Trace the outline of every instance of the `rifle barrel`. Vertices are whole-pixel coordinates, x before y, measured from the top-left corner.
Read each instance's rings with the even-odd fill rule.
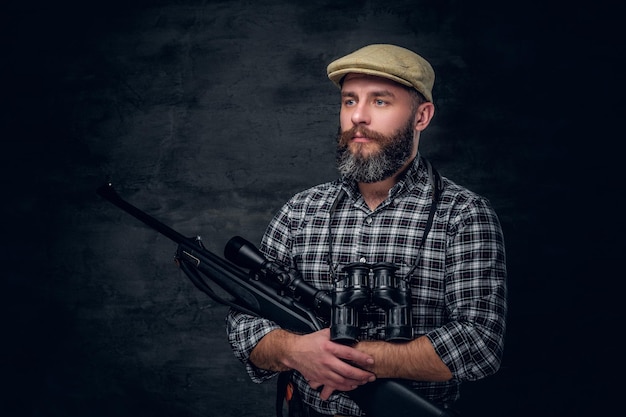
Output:
[[[120,197],[110,182],[101,186],[97,189],[97,193],[112,203],[133,216],[147,225],[151,227],[175,242],[178,243],[188,242],[191,238],[186,237],[168,226],[152,217]]]

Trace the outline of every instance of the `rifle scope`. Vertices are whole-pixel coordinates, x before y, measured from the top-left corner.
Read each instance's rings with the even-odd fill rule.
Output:
[[[306,304],[313,306],[315,312],[326,318],[328,318],[332,303],[332,298],[327,291],[317,289],[306,282],[296,270],[288,270],[276,263],[272,262],[265,258],[261,252],[251,243],[245,239],[239,236],[235,236],[228,241],[224,250],[224,254],[225,258],[239,266],[275,282],[280,285],[283,290],[287,290],[293,298],[300,299]]]

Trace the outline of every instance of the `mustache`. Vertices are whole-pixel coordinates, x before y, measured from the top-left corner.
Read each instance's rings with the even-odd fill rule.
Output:
[[[380,133],[369,129],[363,126],[355,126],[345,131],[341,131],[339,135],[339,145],[344,147],[348,145],[350,141],[354,137],[358,134],[359,136],[363,136],[371,140],[378,142],[383,142],[387,141],[387,137]]]

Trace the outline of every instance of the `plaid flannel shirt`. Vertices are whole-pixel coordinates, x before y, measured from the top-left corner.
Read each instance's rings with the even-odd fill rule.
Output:
[[[458,399],[460,382],[476,380],[495,373],[499,368],[503,351],[506,309],[506,274],[504,241],[498,218],[487,200],[443,177],[443,188],[431,230],[411,279],[413,332],[415,337],[426,334],[437,353],[453,374],[453,379],[445,382],[412,381],[412,385],[420,394],[440,404],[453,402]],[[372,212],[355,186],[340,180],[319,185],[295,195],[273,218],[262,240],[260,250],[270,259],[299,271],[307,282],[320,289],[329,290],[333,287],[328,261],[329,245],[329,217],[332,240],[332,261],[336,269],[351,262],[392,262],[400,267],[395,275],[403,277],[408,274],[414,264],[432,200],[433,187],[426,168],[418,157],[397,184],[390,190],[388,198]],[[279,326],[271,321],[231,311],[227,318],[228,338],[236,357],[244,363],[252,380],[259,383],[274,377],[275,373],[255,367],[249,360],[250,353],[262,337]],[[357,405],[344,394],[335,392],[326,402],[321,400],[317,391],[313,390],[299,373],[295,371],[294,380],[305,402],[322,414],[363,415]],[[384,320],[384,312],[372,306],[361,320],[369,323],[371,327],[362,334],[362,338],[377,339]],[[346,192],[331,215],[330,209],[341,188]]]

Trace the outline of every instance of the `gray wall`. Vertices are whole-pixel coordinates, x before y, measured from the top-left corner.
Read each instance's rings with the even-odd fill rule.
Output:
[[[208,249],[220,254],[229,238],[239,234],[257,243],[273,213],[296,191],[336,177],[333,161],[338,109],[338,91],[325,77],[325,66],[333,59],[369,43],[396,43],[419,51],[432,62],[437,74],[435,91],[436,117],[423,136],[421,150],[446,176],[489,198],[500,216],[507,241],[511,308],[504,367],[495,377],[465,386],[462,404],[466,416],[580,415],[609,388],[592,359],[613,353],[606,343],[588,343],[592,353],[581,354],[580,335],[597,334],[614,307],[600,290],[611,286],[610,260],[618,256],[611,228],[601,225],[615,213],[604,188],[612,172],[595,171],[594,161],[608,162],[615,153],[609,136],[610,122],[624,107],[613,103],[612,26],[611,13],[531,2],[395,1],[164,1],[18,3],[7,6],[2,29],[5,109],[2,114],[2,312],[3,415],[56,416],[273,416],[274,383],[253,385],[228,348],[223,321],[226,309],[199,293],[173,263],[174,244],[98,197],[94,189],[110,179],[123,197],[186,235],[201,234]],[[600,21],[601,31],[584,30]]]

